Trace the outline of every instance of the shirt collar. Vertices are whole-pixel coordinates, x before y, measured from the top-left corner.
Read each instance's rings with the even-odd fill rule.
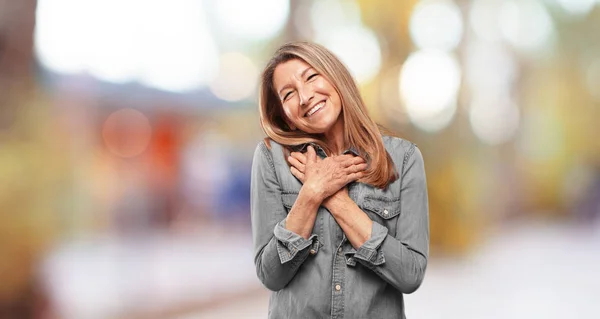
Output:
[[[314,143],[310,142],[312,143],[306,143],[298,145],[292,146],[291,147],[293,152],[302,152],[302,153],[306,152],[308,146],[311,145],[315,148],[316,153],[322,157],[326,157],[326,153],[325,152],[318,144]],[[351,153],[355,156],[360,156],[359,152],[355,147],[351,146],[349,148],[345,150],[342,154],[347,154]]]

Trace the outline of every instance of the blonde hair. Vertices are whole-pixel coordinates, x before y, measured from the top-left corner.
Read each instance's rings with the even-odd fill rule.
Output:
[[[262,74],[259,96],[259,110],[262,129],[269,138],[284,146],[294,146],[309,143],[314,143],[322,147],[328,155],[332,154],[326,143],[323,134],[311,134],[298,130],[293,130],[289,127],[280,101],[275,92],[273,81],[273,76],[275,69],[279,64],[295,59],[299,59],[307,63],[328,80],[335,88],[341,99],[344,128],[344,148],[354,147],[369,164],[366,174],[360,181],[383,189],[398,177],[393,161],[384,146],[381,133],[377,124],[370,118],[355,81],[343,63],[332,53],[321,45],[308,42],[294,42],[286,44],[279,48],[266,66]]]

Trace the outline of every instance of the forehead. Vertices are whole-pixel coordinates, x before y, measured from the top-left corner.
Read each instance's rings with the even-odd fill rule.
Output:
[[[273,80],[275,88],[278,88],[282,86],[295,79],[300,79],[302,72],[308,68],[312,68],[309,64],[302,60],[298,59],[294,59],[281,63],[275,68],[273,75]]]

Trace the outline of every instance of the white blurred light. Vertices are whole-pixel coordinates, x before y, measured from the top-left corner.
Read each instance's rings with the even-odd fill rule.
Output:
[[[143,38],[139,39],[140,43],[138,57],[141,68],[141,74],[142,82],[154,87],[170,91],[181,92],[204,86],[210,82],[216,75],[218,64],[218,50],[206,23],[204,12],[200,2],[192,0],[179,0],[170,2],[154,1],[146,2],[142,10],[136,11],[145,13],[135,18],[144,26]],[[163,21],[157,23],[156,18],[162,16]]]
[[[404,63],[400,73],[399,91],[409,117],[415,125],[427,131],[437,131],[448,125],[452,119],[456,109],[456,101],[461,79],[460,66],[454,57],[442,51],[434,50],[422,50],[411,54]]]
[[[35,37],[36,52],[39,57],[41,63],[61,73],[76,73],[81,71],[85,66],[85,56],[89,54],[88,49],[94,44],[85,27],[86,23],[86,17],[89,13],[85,1],[70,0],[55,1],[41,0],[37,2]],[[74,15],[73,11],[79,13]]]
[[[518,66],[515,60],[501,45],[487,42],[475,41],[471,41],[466,49],[465,70],[466,79],[471,87],[475,90],[480,91],[500,91],[504,92],[508,91],[518,74]]]
[[[553,20],[543,5],[537,1],[533,0],[509,0],[504,2],[499,13],[500,23],[500,27],[502,34],[513,46],[522,51],[531,53],[536,52],[544,48],[549,42],[553,34],[554,30]]]
[[[587,87],[589,91],[592,96],[596,101],[600,101],[600,58],[596,58],[587,69],[586,80]]]
[[[415,8],[410,20],[410,34],[414,43],[420,48],[435,48],[449,51],[455,49],[459,43],[462,37],[463,31],[462,15],[456,4],[450,0],[426,0],[418,3]]]
[[[352,26],[350,27],[345,27],[335,30],[330,30],[331,32],[316,41],[324,45],[340,58],[343,63],[348,67],[350,71],[359,83],[367,83],[378,74],[381,64],[381,49],[376,35],[368,28],[361,26]]]
[[[178,92],[197,88],[206,84],[215,74],[218,55],[216,47],[206,25],[203,9],[200,2],[192,0],[181,0],[170,2],[134,0],[125,1],[111,0],[40,0],[37,7],[35,36],[36,52],[42,64],[55,71],[68,74],[87,72],[100,79],[117,83],[138,80],[157,88]]]
[[[594,6],[597,0],[556,0],[561,7],[567,12],[574,15],[584,15],[590,12]]]
[[[470,123],[474,133],[482,142],[492,145],[496,145],[504,143],[510,140],[518,130],[520,117],[519,111],[515,104],[510,101],[507,97],[481,94],[473,97],[470,107],[469,117]]]
[[[219,98],[226,101],[238,101],[249,97],[254,93],[258,78],[258,70],[252,61],[246,56],[240,53],[226,53],[221,56],[219,66],[219,72],[216,78],[210,85],[211,91]]]
[[[470,7],[469,18],[470,26],[477,36],[488,41],[493,42],[501,39],[498,14],[502,6],[504,0],[474,0]]]
[[[318,1],[313,1],[310,11],[310,24],[316,37],[321,37],[325,34],[330,33],[332,29],[338,29],[342,27],[345,27],[361,25],[361,14],[359,4],[354,0],[322,0]],[[306,21],[300,20],[296,20],[295,23],[299,30],[306,30]]]
[[[216,6],[216,16],[221,27],[228,33],[245,39],[256,40],[262,40],[271,38],[280,32],[287,22],[290,12],[289,0],[255,0],[251,1],[245,0],[220,0],[212,3]]]
[[[137,70],[136,60],[138,52],[134,49],[136,42],[131,40],[138,36],[138,29],[123,27],[130,24],[132,12],[136,12],[144,4],[140,1],[127,1],[110,0],[102,2],[96,1],[90,2],[86,8],[87,25],[83,30],[88,32],[85,36],[89,41],[85,58],[86,70],[99,79],[115,83],[124,83],[133,80]],[[105,18],[110,17],[112,23],[106,23]],[[113,10],[119,6],[122,10]]]

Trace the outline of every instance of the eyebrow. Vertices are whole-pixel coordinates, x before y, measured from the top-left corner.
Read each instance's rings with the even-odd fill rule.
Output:
[[[301,78],[303,78],[308,71],[314,68],[310,66],[303,70],[301,74]],[[291,85],[287,84],[281,88],[278,93],[278,94],[281,99],[281,95],[282,91],[290,87],[290,86]]]

